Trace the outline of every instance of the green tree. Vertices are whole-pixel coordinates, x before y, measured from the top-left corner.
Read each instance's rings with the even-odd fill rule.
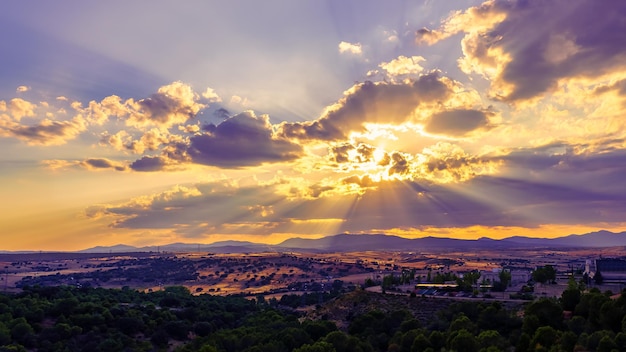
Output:
[[[98,351],[107,352],[111,352],[122,351],[124,347],[123,343],[115,338],[109,337],[98,344]]]
[[[537,267],[531,274],[533,281],[541,283],[552,282],[554,282],[556,278],[556,271],[553,266],[549,265],[546,265],[542,267]]]
[[[336,350],[334,346],[330,343],[323,341],[319,341],[312,344],[306,344],[300,347],[293,350],[295,352],[336,352]]]
[[[600,285],[604,282],[604,279],[602,274],[598,269],[593,277],[595,284]]]
[[[614,340],[609,336],[606,336],[602,337],[598,344],[598,346],[596,350],[598,352],[611,352],[615,350],[617,350],[618,347]]]
[[[476,324],[471,321],[465,314],[462,314],[456,318],[450,325],[449,330],[449,332],[452,332],[460,330],[465,330],[473,333],[477,330],[476,325]]]
[[[420,352],[433,347],[429,339],[422,333],[419,333],[415,338],[412,343],[410,351],[413,352]]]
[[[621,332],[616,335],[614,340],[617,345],[618,352],[619,351],[626,351],[626,333],[622,332]]]
[[[30,324],[23,318],[19,318],[14,321],[13,325],[10,330],[11,335],[12,339],[25,346],[26,347],[30,347],[33,345],[35,336],[34,331]]]
[[[530,335],[525,332],[523,333],[522,333],[516,345],[515,351],[518,352],[526,352],[531,350],[530,346],[531,340],[531,339]]]
[[[580,301],[581,293],[578,285],[577,285],[573,276],[570,276],[568,283],[568,289],[564,290],[561,296],[561,302],[564,310],[571,311],[575,310],[576,306]]]
[[[332,345],[337,352],[343,352],[348,350],[349,346],[349,340],[348,335],[340,331],[335,331],[328,334],[324,339],[324,341]]]
[[[550,326],[540,326],[536,331],[530,343],[531,349],[538,349],[539,347],[543,347],[549,350],[552,346],[559,338],[559,334],[557,330]]]
[[[499,275],[499,279],[502,286],[505,289],[510,285],[512,277],[511,274],[510,270],[506,270],[504,269],[500,271]]]
[[[610,331],[601,330],[597,330],[590,334],[588,339],[587,342],[586,347],[590,350],[594,351],[598,349],[600,345],[600,342],[606,337],[612,338]]]
[[[11,340],[11,336],[10,331],[0,320],[0,346],[9,344]]]
[[[451,339],[449,345],[450,349],[459,352],[474,352],[478,351],[478,343],[475,336],[471,333],[464,329],[460,329],[462,330],[457,331],[451,335]]]
[[[557,329],[561,329],[563,325],[563,311],[560,304],[556,300],[552,299],[543,298],[531,303],[525,310],[525,319],[531,316],[537,317],[539,326],[549,326]]]
[[[444,334],[440,331],[432,331],[429,336],[429,340],[434,350],[439,351],[443,348],[445,347],[446,342],[446,338]]]
[[[314,341],[316,341],[325,336],[331,332],[338,330],[335,324],[327,320],[321,320],[315,321],[307,320],[301,325],[304,329]]]
[[[477,338],[478,343],[480,347],[486,349],[493,346],[500,350],[504,350],[508,344],[506,340],[502,337],[498,331],[494,330],[485,330],[480,333]]]
[[[614,300],[609,300],[602,304],[600,308],[600,314],[599,318],[602,329],[611,330],[616,333],[621,331],[622,327],[622,320],[625,316],[623,308],[619,307]]]
[[[570,331],[567,331],[561,334],[560,342],[561,350],[566,351],[573,351],[575,346],[578,339],[578,337],[574,332]]]

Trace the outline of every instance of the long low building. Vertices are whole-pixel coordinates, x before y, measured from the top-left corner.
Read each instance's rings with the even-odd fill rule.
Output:
[[[511,280],[510,284],[512,285],[525,284],[530,280],[531,276],[531,270],[511,270]],[[481,271],[480,273],[481,275],[479,281],[486,280],[491,282],[500,281],[500,273],[502,269],[498,268],[491,271]]]
[[[593,279],[598,271],[601,273],[604,282],[626,282],[626,260],[619,258],[599,258],[601,259],[589,260],[586,261],[585,272],[589,277]]]

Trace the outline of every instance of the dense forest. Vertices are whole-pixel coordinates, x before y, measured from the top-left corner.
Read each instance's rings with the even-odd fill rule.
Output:
[[[425,321],[417,319],[411,311],[402,309],[388,311],[375,309],[352,314],[345,325],[339,325],[327,316],[314,320],[308,319],[303,310],[294,309],[297,303],[310,304],[309,300],[287,295],[280,300],[272,299],[211,296],[207,294],[193,295],[184,287],[169,287],[161,291],[145,293],[129,289],[114,289],[63,287],[26,287],[20,294],[0,294],[0,351],[280,351],[312,352],[323,351],[482,351],[486,352],[507,351],[626,351],[626,290],[619,296],[593,289],[584,292],[573,283],[559,299],[538,299],[519,309],[508,309],[498,301],[454,301]],[[336,300],[323,303],[328,311]],[[404,300],[421,300],[425,298],[404,296]],[[374,294],[383,302],[385,295]],[[310,309],[321,310],[318,303]],[[361,303],[354,300],[354,307]]]

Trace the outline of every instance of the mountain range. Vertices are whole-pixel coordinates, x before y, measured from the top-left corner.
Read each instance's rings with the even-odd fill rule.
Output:
[[[572,235],[554,238],[535,238],[519,236],[515,236],[497,240],[485,237],[474,240],[432,237],[409,239],[392,235],[378,234],[339,234],[316,239],[292,238],[275,245],[271,245],[245,241],[222,241],[209,244],[189,243],[176,243],[158,246],[135,247],[121,244],[113,246],[100,246],[78,251],[82,253],[160,252],[199,252],[222,253],[249,253],[275,251],[280,252],[339,252],[389,250],[394,251],[404,251],[468,249],[474,249],[557,248],[577,248],[626,247],[626,232],[616,233],[605,231],[600,231],[579,235]]]

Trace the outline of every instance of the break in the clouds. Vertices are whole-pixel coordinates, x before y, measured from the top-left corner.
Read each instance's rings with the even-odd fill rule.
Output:
[[[91,12],[89,4],[70,11],[62,2],[45,10],[18,6],[4,22],[30,31],[7,40],[8,46],[24,41],[25,52],[10,47],[0,61],[7,87],[0,86],[0,194],[10,200],[0,205],[0,218],[14,234],[9,240],[30,248],[22,238],[38,239],[39,229],[24,219],[43,219],[52,210],[71,212],[77,223],[57,226],[59,238],[70,232],[90,237],[94,245],[133,241],[145,243],[166,241],[151,234],[168,234],[170,240],[253,239],[275,241],[294,236],[320,236],[343,232],[387,232],[413,237],[436,233],[482,236],[481,230],[496,229],[512,235],[518,228],[541,237],[545,229],[557,229],[545,236],[567,235],[581,228],[625,230],[626,99],[626,4],[622,1],[507,0],[386,3],[350,0],[328,7],[324,2],[306,1],[298,6],[202,4],[190,5],[194,13],[221,12],[217,19],[177,17],[179,12],[154,8],[155,16],[143,17],[145,5],[125,5],[126,12],[112,12],[105,5]],[[275,19],[262,26],[252,25],[251,15]],[[31,40],[68,49],[52,52]],[[143,28],[141,32],[116,32],[116,28]],[[144,41],[147,31],[162,40]],[[49,238],[40,245],[64,242]],[[119,76],[133,82],[120,85]]]

